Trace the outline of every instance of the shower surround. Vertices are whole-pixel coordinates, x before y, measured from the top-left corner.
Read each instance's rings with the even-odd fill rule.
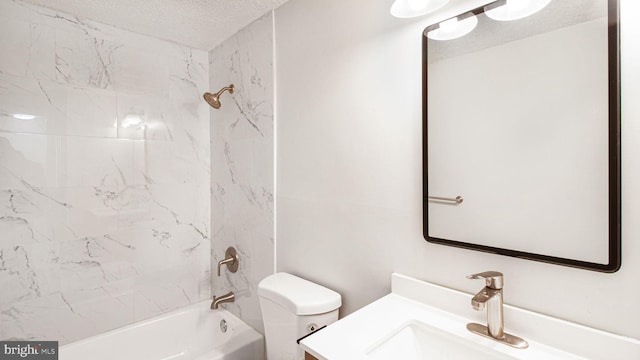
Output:
[[[0,200],[0,338],[58,340],[62,344],[109,330],[208,298],[210,293],[210,179],[209,110],[200,95],[209,88],[208,53],[15,1],[1,1],[0,10]]]
[[[210,53],[210,87],[213,92],[232,83],[235,87],[233,94],[225,93],[220,96],[221,108],[211,111],[211,164],[215,170],[212,174],[211,218],[212,238],[212,269],[216,268],[218,262],[224,258],[225,249],[232,245],[238,250],[240,259],[238,273],[229,273],[223,266],[221,277],[212,276],[214,294],[221,295],[233,290],[236,297],[234,302],[221,305],[264,334],[257,288],[258,282],[274,272],[274,117],[273,13],[269,13],[251,24],[215,48]]]

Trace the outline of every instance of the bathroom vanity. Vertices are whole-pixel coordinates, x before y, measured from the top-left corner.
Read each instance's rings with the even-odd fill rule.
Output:
[[[471,305],[472,295],[395,273],[391,276],[392,292],[357,311],[302,340],[300,344],[305,351],[320,360],[389,359],[491,359],[600,359],[604,360],[637,358],[640,353],[640,341],[550,317],[504,304],[505,330],[524,338],[528,343],[528,347],[520,349],[477,335],[467,330],[467,323],[486,323],[485,313],[474,311]]]

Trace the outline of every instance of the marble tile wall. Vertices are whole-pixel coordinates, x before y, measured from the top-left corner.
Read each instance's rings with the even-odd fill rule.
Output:
[[[213,92],[232,83],[236,86],[233,94],[224,93],[221,97],[222,108],[211,111],[211,156],[212,172],[211,221],[212,271],[216,270],[217,262],[222,259],[228,246],[234,246],[240,254],[240,264],[238,272],[230,273],[223,267],[220,278],[212,274],[213,293],[220,295],[232,290],[236,295],[236,302],[223,305],[259,331],[264,331],[257,292],[258,282],[274,272],[274,119],[273,115],[274,93],[273,66],[273,14],[267,14],[210,51],[210,87]]]
[[[209,109],[200,96],[209,86],[208,53],[133,33],[17,1],[3,0],[0,6],[0,338],[57,340],[64,344],[208,298],[210,293],[210,170]],[[262,201],[263,189],[246,186],[239,191],[256,191],[255,203]],[[226,108],[237,106],[226,97]],[[256,109],[246,107],[243,113],[251,114]],[[240,103],[245,101],[241,94],[235,98]]]

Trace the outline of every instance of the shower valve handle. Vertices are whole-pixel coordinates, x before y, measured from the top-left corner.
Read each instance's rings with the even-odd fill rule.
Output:
[[[228,270],[233,273],[237,271],[239,263],[238,253],[234,247],[228,247],[225,253],[225,259],[218,262],[217,271],[217,275],[220,276],[221,270],[222,265],[226,265]]]

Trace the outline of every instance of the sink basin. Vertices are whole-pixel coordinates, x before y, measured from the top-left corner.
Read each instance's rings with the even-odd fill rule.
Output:
[[[389,335],[376,343],[365,352],[371,360],[401,359],[406,360],[439,359],[447,359],[504,360],[517,359],[511,356],[505,355],[491,349],[465,340],[457,336],[443,332],[433,326],[414,320],[404,324]]]

